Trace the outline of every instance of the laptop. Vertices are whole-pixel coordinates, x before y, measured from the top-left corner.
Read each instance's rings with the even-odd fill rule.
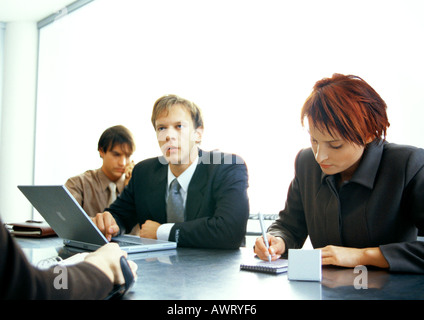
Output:
[[[65,246],[91,251],[96,250],[109,242],[64,185],[46,186],[32,186],[18,186],[19,189],[53,229],[60,238],[62,238]],[[129,253],[136,253],[172,249],[176,249],[176,242],[165,241],[153,239],[141,238],[137,236],[125,235],[117,236],[110,241],[118,243],[121,249]]]

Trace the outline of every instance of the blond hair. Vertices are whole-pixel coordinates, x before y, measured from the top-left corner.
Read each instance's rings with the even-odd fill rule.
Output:
[[[155,125],[157,118],[161,113],[165,111],[168,113],[171,107],[175,105],[183,105],[190,114],[193,121],[194,129],[196,129],[203,126],[203,120],[201,111],[199,107],[194,103],[188,100],[183,98],[176,95],[166,95],[156,100],[153,108],[151,120],[154,128],[156,129]]]

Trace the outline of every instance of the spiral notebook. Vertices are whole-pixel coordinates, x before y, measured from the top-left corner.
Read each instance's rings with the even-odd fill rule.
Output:
[[[274,261],[269,262],[267,261],[261,260],[258,258],[252,258],[252,259],[240,264],[240,269],[243,270],[253,271],[260,272],[275,274],[279,274],[282,273],[287,272],[288,268],[288,260],[286,259],[278,259]]]

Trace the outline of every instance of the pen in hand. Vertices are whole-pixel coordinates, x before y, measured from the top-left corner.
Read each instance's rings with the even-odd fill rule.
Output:
[[[259,213],[259,219],[261,228],[264,241],[266,246],[268,250],[268,261],[271,262],[271,256],[269,252],[269,244],[267,238],[266,233],[263,222],[263,217],[262,213]]]

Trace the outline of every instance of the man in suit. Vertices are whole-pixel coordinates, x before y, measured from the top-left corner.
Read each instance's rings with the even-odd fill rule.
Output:
[[[248,183],[247,167],[240,156],[217,152],[206,152],[198,148],[203,134],[203,121],[200,109],[192,102],[174,95],[168,95],[158,99],[153,106],[152,121],[163,156],[144,160],[134,167],[131,180],[125,190],[104,213],[99,213],[93,220],[109,240],[113,236],[131,229],[135,224],[141,224],[140,237],[177,241],[178,246],[212,248],[237,248],[243,243],[249,211],[249,205],[247,193]]]

